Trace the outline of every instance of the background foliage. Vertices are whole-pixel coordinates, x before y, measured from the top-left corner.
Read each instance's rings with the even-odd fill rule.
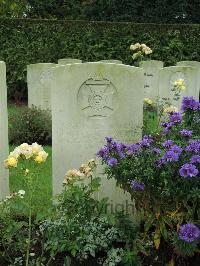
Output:
[[[5,0],[0,0],[0,16],[37,18],[46,18],[69,19],[84,19],[89,20],[112,21],[127,21],[155,23],[200,23],[200,18],[199,14],[200,8],[200,4],[199,0],[179,0],[175,1],[171,0]]]
[[[163,60],[166,65],[172,65],[180,60],[195,60],[200,61],[200,47],[198,44],[200,41],[200,25],[166,25],[125,23],[93,22],[76,21],[42,20],[16,19],[2,19],[0,21],[0,59],[5,61],[7,65],[7,71],[8,93],[10,98],[15,94],[21,91],[24,97],[26,94],[26,66],[31,63],[48,62],[56,62],[60,58],[67,57],[78,58],[87,61],[97,61],[103,59],[120,59],[126,64],[132,64],[131,52],[129,48],[131,43],[140,42],[145,43],[153,49],[152,59]]]

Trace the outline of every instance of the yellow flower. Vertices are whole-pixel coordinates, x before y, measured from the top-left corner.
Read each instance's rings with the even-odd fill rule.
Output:
[[[171,106],[166,107],[164,110],[165,113],[178,112],[179,111],[177,107],[171,105]]]
[[[38,155],[38,156],[42,157],[43,161],[44,162],[45,162],[48,156],[48,153],[47,153],[43,150],[39,152]]]
[[[40,163],[44,162],[44,160],[42,156],[41,155],[37,155],[34,160],[35,162]]]
[[[183,91],[187,89],[186,88],[183,84],[181,87],[180,85],[180,89]]]
[[[4,163],[5,167],[8,168],[17,167],[17,159],[14,157],[7,157],[9,158],[5,160]]]
[[[153,103],[153,101],[152,100],[148,98],[144,98],[144,103],[149,104],[147,105],[152,105]]]
[[[176,86],[180,87],[183,86],[184,80],[185,79],[179,79],[175,81],[174,81],[173,85]]]

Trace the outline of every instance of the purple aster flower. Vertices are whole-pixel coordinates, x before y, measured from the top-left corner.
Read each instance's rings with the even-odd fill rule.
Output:
[[[164,147],[170,148],[173,144],[174,142],[171,140],[167,140],[163,142],[162,145]]]
[[[124,144],[120,143],[117,143],[115,148],[117,153],[118,153],[118,154],[120,158],[124,158],[125,157],[124,148]]]
[[[127,145],[126,149],[127,147],[127,150],[128,155],[136,154],[139,150],[140,150],[141,146],[142,145],[135,143],[137,144],[131,144]]]
[[[195,164],[196,163],[200,163],[200,155],[193,155],[190,159],[190,163]]]
[[[114,139],[110,136],[106,136],[105,138],[108,143],[111,143],[113,140]]]
[[[153,148],[152,151],[156,154],[160,154],[161,153],[161,149],[159,148]]]
[[[111,158],[107,160],[108,167],[109,166],[111,167],[117,164],[118,162],[119,161],[115,158]]]
[[[189,177],[194,177],[198,175],[199,172],[195,165],[194,165],[190,163],[187,163],[185,164],[180,168],[179,173],[181,176],[187,178],[187,177],[191,178]]]
[[[144,147],[148,147],[152,144],[153,140],[152,136],[148,135],[150,136],[146,135],[145,135],[139,143],[140,145]]]
[[[131,183],[131,187],[132,189],[144,191],[145,187],[145,184],[136,180],[132,180]]]
[[[108,157],[108,148],[106,147],[102,148],[95,154],[99,157],[105,159]]]
[[[168,126],[168,122],[161,122],[161,126],[165,128],[166,127]]]
[[[183,149],[179,146],[178,145],[174,145],[170,147],[170,151],[171,151],[178,154],[179,156],[181,154]]]
[[[194,140],[190,141],[188,146],[186,147],[186,151],[197,153],[200,153],[200,140]]]
[[[166,153],[164,154],[162,158],[163,160],[163,162],[169,162],[178,161],[179,157],[178,153],[176,153],[172,151],[168,150],[170,151],[166,151]]]
[[[200,105],[200,103],[193,98],[195,97],[189,96],[185,97],[183,97],[182,104],[182,108],[181,106],[182,111],[184,111],[185,113],[185,111],[190,109],[191,110],[195,110],[199,109]]]
[[[179,238],[184,241],[189,242],[189,243],[194,241],[198,239],[200,236],[200,229],[195,225],[191,223],[187,223],[189,224],[185,224],[180,227]]]
[[[180,123],[182,119],[181,113],[177,112],[172,112],[169,114],[170,118],[170,122],[173,123]]]
[[[170,130],[174,125],[174,123],[173,122],[170,122],[165,124],[166,125],[162,133],[162,135],[167,135],[170,131]]]
[[[192,135],[193,131],[191,130],[184,129],[180,131],[180,134],[183,136],[188,137],[192,137]]]

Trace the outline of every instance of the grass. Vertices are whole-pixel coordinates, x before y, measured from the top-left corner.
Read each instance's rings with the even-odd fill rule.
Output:
[[[45,213],[51,205],[52,193],[52,147],[46,145],[44,148],[49,155],[46,162],[44,163],[42,168],[39,173],[38,187],[34,196],[34,206],[33,211],[36,213]],[[148,110],[144,110],[143,133],[146,134],[150,134],[154,132],[157,126],[157,116],[155,111]],[[21,189],[26,190],[22,175],[15,169],[10,170],[10,191],[15,192]],[[24,106],[18,107],[12,104],[8,104],[8,117],[18,116],[22,110]],[[14,146],[10,146],[10,152],[16,147]],[[8,124],[10,129],[12,127],[11,123]],[[34,170],[33,168],[29,168],[30,171]],[[26,201],[26,196],[25,199]]]

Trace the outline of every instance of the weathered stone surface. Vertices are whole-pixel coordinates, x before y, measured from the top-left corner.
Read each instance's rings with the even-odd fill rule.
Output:
[[[144,74],[142,69],[125,65],[98,63],[86,63],[82,64],[75,64],[63,66],[58,66],[53,69],[52,90],[52,119],[53,127],[52,131],[53,135],[53,193],[56,194],[61,191],[63,178],[67,169],[77,168],[89,159],[94,158],[95,154],[104,144],[104,140],[105,136],[112,136],[117,140],[127,142],[137,141],[141,136],[141,129],[143,121],[143,100]],[[102,188],[98,197],[109,196],[115,204],[123,202],[130,198],[128,194],[124,194],[122,190],[116,187],[114,179],[109,181],[102,175]]]
[[[100,60],[99,62],[109,63],[122,64],[122,61],[120,60],[114,59],[111,59],[107,60]]]
[[[158,98],[159,90],[159,71],[162,67],[163,68],[163,61],[151,60],[149,61],[141,61],[139,65],[140,67],[144,69],[144,91],[145,97],[152,98],[150,99],[156,100],[157,96]]]
[[[180,107],[182,99],[185,96],[193,96],[197,99],[199,95],[199,91],[197,85],[197,78],[196,80],[197,73],[197,69],[188,66],[172,66],[170,67],[166,67],[160,70],[159,73],[159,97],[162,98],[166,98],[170,99],[171,103],[176,106]],[[173,96],[174,94],[171,90],[173,87],[173,82],[179,79],[184,79],[184,86],[186,86],[186,90],[181,92],[181,96],[178,102],[173,100]]]
[[[6,66],[4,62],[0,61],[0,200],[4,198],[5,198],[5,196],[9,194],[9,171],[4,168],[3,164],[4,160],[8,157],[8,126],[7,105],[7,97],[6,76]]]
[[[27,74],[28,94],[28,107],[35,106],[44,110],[51,109],[51,97],[50,84],[52,77],[52,67],[56,66],[55,64],[49,63],[40,63],[36,64],[32,64],[27,66]]]
[[[177,62],[177,66],[188,66],[196,68],[197,70],[196,75],[197,73],[196,77],[197,81],[196,85],[197,83],[197,87],[199,91],[200,94],[200,62],[196,61],[179,61],[181,62]]]
[[[62,58],[64,59],[59,59],[58,62],[58,64],[64,65],[69,64],[78,63],[82,63],[82,60],[70,58]]]

